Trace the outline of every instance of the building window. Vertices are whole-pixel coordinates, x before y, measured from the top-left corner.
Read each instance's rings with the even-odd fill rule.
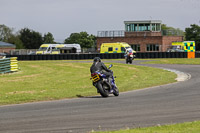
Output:
[[[125,30],[128,32],[143,31],[161,31],[161,24],[159,23],[148,23],[150,24],[146,23],[141,23],[139,24],[125,24]]]
[[[160,26],[161,28],[160,24],[156,24],[156,31],[161,31]]]
[[[150,31],[150,24],[139,24],[139,31]]]
[[[156,27],[155,24],[152,24],[152,31],[156,31]]]
[[[143,24],[139,24],[139,31],[143,31],[144,24],[143,26]]]
[[[159,45],[155,44],[147,44],[146,46],[146,50],[149,51],[159,51]]]
[[[140,45],[138,44],[131,44],[132,49],[136,51],[140,51]]]
[[[131,24],[132,29],[131,30],[131,31],[135,31],[135,25],[133,24]],[[136,27],[137,27],[137,26],[136,25]]]
[[[130,24],[126,24],[126,31],[131,31],[131,25]]]
[[[145,24],[145,31],[150,31],[150,24]]]

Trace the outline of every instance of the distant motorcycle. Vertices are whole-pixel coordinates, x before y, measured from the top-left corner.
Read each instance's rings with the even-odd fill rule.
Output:
[[[91,78],[93,82],[93,85],[97,88],[97,92],[100,93],[101,96],[103,97],[107,97],[110,95],[108,94],[113,94],[115,96],[119,96],[119,91],[115,83],[115,78],[117,78],[112,75],[112,78],[110,79],[105,75],[97,71],[97,72],[91,74]],[[108,69],[110,69],[113,65],[111,64]]]
[[[129,54],[125,56],[126,62],[127,65],[129,63],[132,64],[132,60],[134,60],[134,56],[132,52],[130,53]]]

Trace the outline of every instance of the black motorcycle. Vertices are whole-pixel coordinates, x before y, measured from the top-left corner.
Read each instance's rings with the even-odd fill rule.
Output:
[[[115,83],[115,78],[117,78],[112,75],[112,78],[108,78],[106,75],[101,73],[97,71],[97,72],[91,74],[91,78],[94,86],[97,88],[97,92],[100,93],[101,96],[103,97],[107,97],[110,95],[108,94],[113,94],[115,96],[119,96],[119,91]],[[113,65],[111,64],[108,69],[110,69]]]

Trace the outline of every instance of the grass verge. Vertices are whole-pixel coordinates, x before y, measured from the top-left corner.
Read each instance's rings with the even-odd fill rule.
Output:
[[[199,133],[200,129],[200,121],[196,121],[192,122],[188,122],[179,124],[169,125],[158,126],[152,127],[142,128],[128,129],[116,131],[112,131],[98,132],[94,132],[97,133]]]
[[[189,59],[187,58],[171,58],[169,59],[153,59],[154,61],[143,62],[142,64],[187,64],[196,65],[200,65],[200,58]]]
[[[86,63],[74,61],[19,61],[19,66],[21,69],[18,73],[6,74],[0,75],[0,105],[11,104],[15,104],[29,102],[40,101],[53,100],[83,96],[97,95],[95,87],[92,86],[92,82],[90,79],[90,73],[89,69],[93,61]],[[117,76],[116,81],[119,88],[120,92],[138,89],[159,85],[175,82],[176,74],[168,71],[149,67],[129,65],[125,64],[113,63],[113,67],[114,75]],[[110,63],[104,63],[108,66]]]

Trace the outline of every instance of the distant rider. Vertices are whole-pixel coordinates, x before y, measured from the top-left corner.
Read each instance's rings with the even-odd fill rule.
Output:
[[[126,51],[125,56],[126,57],[130,54],[132,53],[133,55],[133,50],[130,48],[129,47]]]

